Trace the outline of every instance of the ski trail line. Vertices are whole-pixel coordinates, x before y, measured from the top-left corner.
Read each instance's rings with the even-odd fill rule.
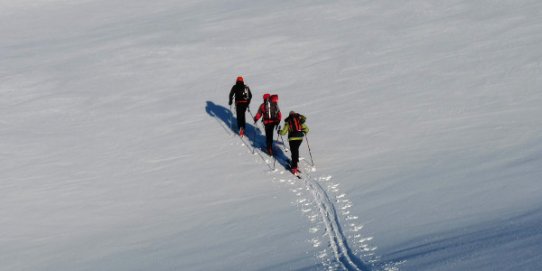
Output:
[[[342,226],[334,204],[328,195],[328,194],[318,181],[316,177],[309,173],[311,169],[310,163],[306,163],[303,173],[301,173],[303,182],[313,198],[315,205],[317,205],[320,217],[325,227],[325,229],[329,238],[329,244],[333,251],[333,255],[337,263],[341,266],[343,270],[352,271],[372,271],[371,267],[365,263],[353,253],[352,249],[348,245],[347,239],[344,234]],[[275,171],[258,148],[254,149],[251,148],[244,138],[240,138],[243,145],[254,155],[258,155],[261,160],[270,170]]]
[[[316,170],[306,161],[300,158],[300,162],[304,164],[301,176],[301,180],[295,178],[296,181],[290,181],[292,184],[296,182],[303,187],[306,192],[308,197],[312,197],[312,205],[317,207],[314,211],[314,218],[319,217],[325,232],[322,237],[326,236],[330,239],[328,246],[331,250],[326,258],[331,262],[328,263],[322,262],[326,270],[368,271],[372,271],[374,260],[364,261],[354,253],[354,250],[348,245],[348,239],[345,235],[337,209],[329,193],[335,192],[337,184],[334,185],[330,192],[323,188],[319,180],[329,181],[331,176],[322,178],[319,174],[311,173]],[[240,137],[234,131],[227,128],[218,121],[221,118],[224,123],[233,122],[231,116],[223,113],[220,117],[215,114],[212,106],[210,110],[210,115],[215,118],[226,132],[232,137],[239,137],[238,143],[246,147],[246,151],[252,154],[260,163],[264,163],[277,178],[284,173],[289,174],[289,171],[279,170],[272,165],[262,152],[250,138]],[[352,237],[357,245],[373,238],[367,238],[356,240],[362,236],[358,234]],[[280,160],[279,165],[284,165],[290,163],[284,158],[273,157]],[[375,249],[368,249],[365,245],[360,248],[366,252],[370,252]],[[363,227],[358,227],[353,224],[347,225],[356,228],[352,231],[356,232]],[[337,196],[337,202],[341,199],[344,203],[344,194]],[[341,207],[341,211],[349,207],[352,205]],[[342,215],[346,215],[350,212],[344,213],[343,211]],[[260,132],[259,127],[255,127]],[[349,217],[345,218],[348,222]],[[223,107],[222,111],[226,111]],[[320,255],[319,258],[323,259]]]
[[[323,221],[330,240],[330,243],[334,253],[335,259],[342,265],[345,270],[352,271],[367,271],[371,270],[369,266],[364,263],[356,256],[354,254],[348,244],[345,237],[334,205],[327,193],[313,176],[308,173],[302,173],[304,182],[312,195],[319,208],[321,217]]]

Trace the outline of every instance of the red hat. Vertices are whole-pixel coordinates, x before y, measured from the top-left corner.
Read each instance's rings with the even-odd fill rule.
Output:
[[[270,98],[271,95],[269,93],[265,93],[263,96],[263,99],[264,101]]]
[[[236,82],[244,82],[244,80],[242,76],[238,76],[236,80]]]
[[[275,103],[278,103],[278,95],[276,94],[274,94],[270,96],[271,101]]]

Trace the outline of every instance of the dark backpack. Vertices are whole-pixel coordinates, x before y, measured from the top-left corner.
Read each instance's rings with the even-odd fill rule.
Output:
[[[241,93],[241,100],[249,100],[250,96],[249,95],[249,90],[248,86],[243,86],[243,89]]]

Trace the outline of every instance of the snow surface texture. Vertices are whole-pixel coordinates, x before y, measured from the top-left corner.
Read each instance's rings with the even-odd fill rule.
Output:
[[[0,270],[491,270],[542,270],[542,233],[542,90],[542,4],[537,1],[388,1],[210,1],[0,0]],[[264,92],[279,93],[282,112],[296,110],[308,116],[309,138],[316,169],[312,171],[305,141],[301,147],[304,173],[301,181],[285,171],[287,152],[277,142],[279,160],[272,171],[274,161],[256,148],[263,144],[262,134],[251,124],[243,142],[234,135],[226,96],[236,76],[242,74],[256,97],[251,107],[254,111]]]
[[[310,240],[314,248],[319,248],[324,241],[329,243],[317,256],[322,260],[322,266],[329,270],[371,270],[369,265],[378,262],[373,252],[376,248],[368,246],[367,242],[373,238],[363,238],[359,231],[364,227],[355,223],[358,217],[351,215],[349,210],[352,206],[351,201],[347,199],[345,194],[338,189],[339,184],[333,182],[331,176],[319,176],[316,172],[314,161],[309,162],[300,157],[300,164],[301,174],[295,177],[288,171],[289,165],[289,158],[285,155],[289,150],[282,139],[280,141],[282,148],[274,148],[274,157],[269,157],[262,149],[266,149],[265,136],[259,126],[247,126],[247,135],[252,135],[252,140],[249,144],[247,137],[239,137],[242,146],[246,146],[249,152],[256,156],[256,161],[262,162],[274,173],[273,180],[293,186],[291,190],[298,198],[295,203],[301,207],[301,212],[305,214],[311,223],[310,232],[318,235]],[[237,131],[235,118],[230,110],[208,101],[207,112],[219,121],[226,131],[230,129],[229,134],[236,137]],[[352,249],[347,240],[355,242],[356,249]],[[349,236],[345,235],[343,223],[347,225]],[[327,184],[327,190],[322,187],[323,182]],[[334,193],[333,201],[328,194]],[[321,237],[326,237],[330,240],[321,240]],[[361,259],[367,259],[367,264]]]

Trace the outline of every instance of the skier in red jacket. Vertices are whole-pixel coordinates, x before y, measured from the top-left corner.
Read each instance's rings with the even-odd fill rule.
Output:
[[[259,107],[258,111],[254,118],[255,125],[259,119],[263,117],[262,121],[265,128],[267,153],[272,156],[273,152],[272,148],[273,140],[273,131],[281,121],[282,117],[278,104],[278,95],[271,95],[267,93],[263,95],[263,103]]]

